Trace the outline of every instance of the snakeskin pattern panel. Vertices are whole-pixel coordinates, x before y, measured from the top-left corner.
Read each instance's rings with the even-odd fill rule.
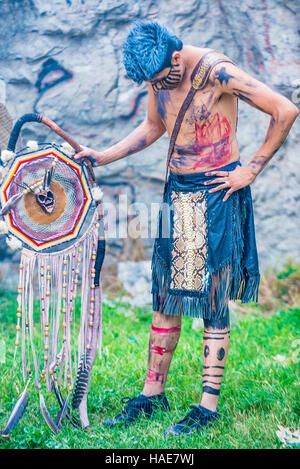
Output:
[[[171,198],[173,205],[173,226],[171,256],[171,274],[170,285],[171,289],[202,291],[205,289],[205,281],[207,270],[207,255],[208,251],[207,242],[207,216],[206,191],[188,192],[187,193],[172,191]]]

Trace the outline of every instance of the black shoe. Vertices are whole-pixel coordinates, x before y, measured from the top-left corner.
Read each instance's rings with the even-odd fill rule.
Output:
[[[169,404],[166,397],[164,392],[153,396],[145,396],[141,393],[138,397],[132,398],[126,397],[122,398],[122,402],[127,404],[121,413],[111,419],[106,420],[102,421],[103,425],[111,427],[122,424],[128,424],[133,422],[143,413],[148,418],[150,418],[156,410],[160,409],[163,410],[170,410]]]
[[[194,432],[199,432],[202,428],[206,426],[211,422],[219,418],[219,411],[214,412],[199,405],[200,406],[190,406],[192,410],[187,414],[185,418],[178,423],[165,429],[164,435],[172,435],[179,436],[183,434],[190,434]]]

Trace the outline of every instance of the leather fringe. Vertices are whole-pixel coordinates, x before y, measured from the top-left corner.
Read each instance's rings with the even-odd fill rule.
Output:
[[[209,272],[206,292],[204,294],[199,292],[192,292],[192,296],[188,290],[186,293],[173,291],[171,293],[168,287],[168,269],[164,263],[156,252],[152,261],[152,278],[153,310],[158,311],[164,314],[177,316],[182,315],[194,318],[215,319],[220,319],[226,315],[227,307],[227,301],[240,299],[244,303],[252,301],[256,302],[258,298],[258,293],[260,278],[260,274],[251,276],[241,265],[238,259],[234,259],[223,266],[216,272]]]

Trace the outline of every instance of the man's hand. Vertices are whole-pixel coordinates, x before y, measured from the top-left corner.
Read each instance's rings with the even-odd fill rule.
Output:
[[[229,198],[232,193],[250,184],[254,181],[255,177],[249,166],[237,166],[235,170],[231,171],[218,171],[218,170],[206,172],[205,175],[210,177],[213,176],[218,176],[218,178],[207,181],[205,185],[215,184],[219,184],[218,186],[208,191],[212,193],[224,189],[228,189],[223,199],[223,203]]]
[[[100,153],[87,147],[81,145],[81,147],[84,149],[74,155],[74,159],[78,160],[85,157],[86,158],[88,158],[91,162],[93,166],[96,166],[100,164]]]

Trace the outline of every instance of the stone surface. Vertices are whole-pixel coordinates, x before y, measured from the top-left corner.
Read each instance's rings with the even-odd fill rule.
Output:
[[[47,2],[40,0],[1,0],[0,8],[0,100],[5,102],[14,119],[25,113],[35,111],[46,115],[63,127],[82,144],[101,150],[120,140],[142,122],[146,114],[147,96],[145,85],[138,86],[125,79],[121,58],[121,45],[133,20],[143,18],[156,19],[170,27],[187,44],[216,48],[229,56],[243,69],[295,102],[300,101],[299,60],[297,45],[298,24],[297,19],[297,0],[247,0],[243,1],[175,0],[124,0],[58,0]],[[299,260],[300,244],[299,231],[300,227],[299,150],[300,119],[297,120],[287,140],[269,165],[252,186],[255,208],[258,245],[262,269],[269,265],[281,265],[288,255]],[[144,215],[150,208],[150,203],[161,201],[168,140],[164,135],[159,141],[144,151],[108,166],[95,170],[104,190],[106,203],[116,204],[118,194],[127,194],[128,201],[147,204],[142,208]],[[240,101],[238,135],[242,162],[247,162],[261,145],[268,125],[269,117]],[[23,130],[24,140],[57,141],[56,137],[45,128],[32,123]],[[120,251],[123,242],[116,238],[109,241],[111,249]],[[150,258],[153,239],[143,239],[148,259]]]
[[[122,297],[122,301],[127,302],[135,306],[143,306],[152,304],[151,285],[151,261],[146,261],[132,262],[122,262],[118,263],[118,276],[124,288],[131,296]]]

